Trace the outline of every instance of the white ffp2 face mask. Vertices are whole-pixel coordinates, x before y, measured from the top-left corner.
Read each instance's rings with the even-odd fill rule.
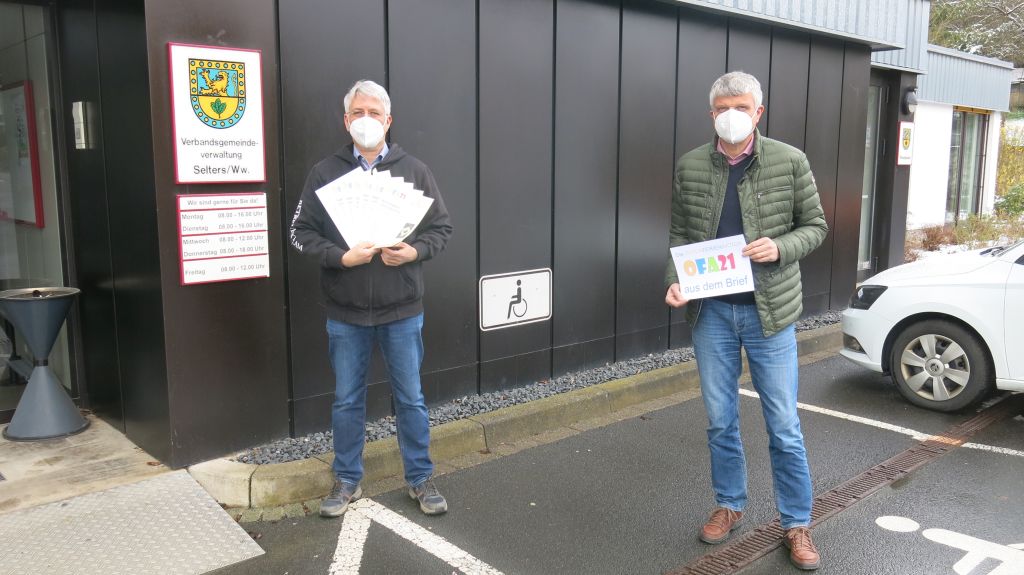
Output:
[[[358,146],[364,149],[372,149],[379,145],[384,138],[385,133],[384,126],[378,121],[368,116],[363,116],[351,122],[349,130],[353,140]]]
[[[753,118],[745,113],[734,108],[730,108],[716,117],[714,122],[716,131],[721,139],[731,144],[736,144],[741,142],[749,136],[754,129]]]

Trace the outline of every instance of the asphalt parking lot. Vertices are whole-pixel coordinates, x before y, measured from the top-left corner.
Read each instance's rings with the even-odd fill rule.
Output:
[[[712,506],[703,407],[699,397],[598,427],[580,426],[551,441],[502,456],[481,457],[482,463],[443,475],[436,481],[451,505],[446,516],[424,517],[402,489],[388,492],[361,501],[358,514],[332,521],[311,517],[245,525],[267,554],[216,572],[220,575],[351,573],[635,574],[683,572],[707,554],[721,549],[698,542],[696,533]],[[1024,572],[1024,419],[1017,397],[1004,398],[998,405],[1015,405],[1011,413],[902,478],[819,523],[813,531],[824,563],[818,573],[1003,575]],[[977,415],[978,410],[957,414],[933,413],[907,404],[885,377],[864,370],[835,355],[801,367],[801,415],[816,493],[823,493],[921,442]],[[744,441],[748,459],[750,501],[742,528],[733,535],[734,541],[775,517],[765,434],[757,398],[747,391],[741,402]],[[780,547],[734,572],[749,574],[796,573]]]

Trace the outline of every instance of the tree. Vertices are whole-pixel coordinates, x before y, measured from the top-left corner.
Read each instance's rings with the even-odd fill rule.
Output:
[[[934,0],[931,4],[929,35],[930,43],[962,51],[1014,62],[1018,66],[1024,65],[1024,0]]]

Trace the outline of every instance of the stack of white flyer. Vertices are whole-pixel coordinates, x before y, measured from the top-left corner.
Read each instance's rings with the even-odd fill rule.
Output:
[[[350,248],[362,242],[371,242],[378,248],[393,246],[407,238],[421,221],[433,202],[432,198],[427,197],[411,183],[400,177],[392,177],[388,171],[372,172],[358,168],[319,188],[316,192],[331,219]]]

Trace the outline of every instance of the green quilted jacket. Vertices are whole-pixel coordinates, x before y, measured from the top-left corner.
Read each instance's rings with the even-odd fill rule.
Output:
[[[764,236],[773,239],[779,250],[779,260],[771,263],[752,263],[755,288],[754,294],[763,331],[767,338],[797,320],[802,311],[802,292],[799,262],[822,243],[828,230],[812,173],[805,155],[798,149],[755,132],[754,156],[738,186],[744,233],[747,243]],[[729,168],[726,157],[716,150],[715,141],[684,154],[676,163],[670,230],[670,247],[715,239],[724,202]],[[700,316],[701,299],[686,305],[686,319],[693,327]],[[665,288],[679,281],[670,256],[665,275]]]

